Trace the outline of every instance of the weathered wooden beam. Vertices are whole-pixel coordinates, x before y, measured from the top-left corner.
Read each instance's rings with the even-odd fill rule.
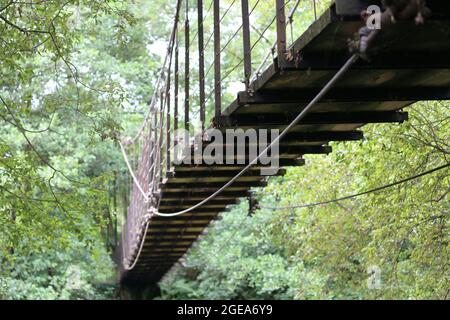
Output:
[[[202,200],[206,198],[212,194],[210,193],[200,193],[194,194],[182,193],[178,192],[176,193],[165,193],[161,198],[163,199],[160,201],[171,201],[180,199],[193,200]],[[214,198],[218,200],[223,200],[239,198],[247,197],[249,193],[245,192],[235,192],[233,193],[222,193]]]
[[[279,143],[280,146],[286,146],[294,144],[309,143],[313,142],[344,141],[353,141],[362,140],[364,136],[362,131],[318,131],[314,132],[312,131],[310,132],[289,132]],[[250,146],[259,145],[259,133],[260,132],[256,131],[256,135],[257,141],[249,143],[248,139],[245,139],[245,146]],[[228,146],[233,145],[237,145],[239,146],[243,144],[238,142],[238,141],[224,141],[223,145]],[[208,141],[203,141],[203,147],[212,143]],[[246,115],[250,116],[251,114]]]
[[[190,244],[163,244],[165,245],[159,244],[154,244],[144,245],[144,247],[146,250],[159,249],[185,249],[185,250],[189,249],[192,245],[192,243],[188,243]]]
[[[421,71],[444,70],[450,68],[450,62],[445,56],[450,56],[450,52],[446,53],[441,53],[431,52],[427,55],[422,52],[399,52],[386,54],[381,52],[368,61],[360,59],[352,68],[352,73],[377,70],[385,70],[385,72],[394,72],[402,70]],[[303,52],[297,57],[299,62],[290,64],[288,69],[284,71],[289,75],[291,72],[306,71],[311,74],[315,72],[324,71],[334,72],[340,68],[349,57],[348,51],[335,51],[331,57],[329,52]]]
[[[147,234],[148,236],[153,233],[157,233],[166,232],[170,233],[179,234],[182,230],[184,229],[176,226],[171,226],[166,228],[162,228],[164,227],[160,225],[153,225],[150,223],[148,227]],[[217,209],[214,209],[214,210],[206,208],[199,208],[195,210],[198,212],[217,212],[217,213],[221,210]],[[187,231],[193,232],[200,233],[204,230],[202,229],[198,229],[200,230],[189,230]],[[164,209],[159,212],[164,213]],[[168,211],[172,212],[171,210]]]
[[[172,201],[177,200],[181,198],[185,199],[189,201],[196,201],[198,202],[205,199],[211,195],[213,193],[199,193],[196,195],[191,195],[183,194],[185,195],[180,195],[180,193],[172,193],[175,196],[171,196],[171,193],[167,193],[162,198],[161,202],[166,201]],[[220,200],[235,199],[240,198],[244,198],[248,196],[248,192],[237,192],[233,194],[221,194],[215,197],[215,199]]]
[[[182,230],[180,230],[175,232],[173,231],[162,231],[150,233],[148,233],[146,237],[147,241],[152,241],[156,239],[158,239],[161,241],[171,241],[175,237],[181,241],[189,240],[193,240],[197,239],[200,234],[199,232],[189,231],[187,231],[183,233]]]
[[[218,190],[216,189],[221,187],[218,185],[224,185],[222,182],[220,183],[216,183],[216,185],[211,185],[211,183],[207,186],[197,184],[193,186],[194,185],[189,185],[181,183],[171,185],[170,187],[164,187],[164,192],[169,193],[173,193],[182,192],[186,190],[186,188],[195,188],[199,192],[214,192]],[[258,185],[250,185],[248,186],[228,187],[227,186],[226,191],[246,191],[253,187],[258,187]]]
[[[212,208],[202,207],[194,210],[193,212],[198,213],[217,213],[221,211],[221,208]],[[167,210],[165,210],[160,208],[160,212],[163,213]],[[168,210],[171,212],[174,212],[172,211]]]
[[[143,248],[142,252],[143,254],[148,253],[157,253],[166,254],[175,253],[184,253],[190,248],[185,246],[181,247],[177,247],[173,246],[172,248],[160,248],[156,247],[150,248]]]
[[[189,246],[193,245],[194,242],[192,241],[184,241],[177,238],[178,239],[174,239],[174,241],[160,241],[148,242],[144,243],[144,247],[163,247],[182,246]]]
[[[157,282],[178,260],[174,260],[176,261],[168,262],[158,262],[158,261],[147,263],[143,263],[138,265],[133,272],[137,279],[136,280],[140,282],[142,282],[142,278],[147,276],[149,272],[149,270],[161,269],[164,271],[161,271],[161,276],[155,276],[151,277],[149,281],[153,282]]]
[[[143,258],[138,260],[140,261],[139,262],[144,264],[150,262],[168,262],[170,261],[175,262],[181,259],[185,253],[175,252],[177,253],[160,254],[159,252],[158,254],[152,253],[147,253],[141,257]]]
[[[288,145],[286,146],[280,146],[279,149],[278,155],[274,156],[269,155],[274,159],[278,159],[280,162],[280,166],[291,166],[282,164],[286,160],[294,160],[305,154],[329,154],[331,151],[330,147],[319,145]],[[217,164],[221,165],[232,162],[233,164],[248,164],[256,157],[257,153],[256,151],[251,158],[248,151],[241,152],[227,153],[224,147],[222,148],[218,147],[217,150],[221,150],[221,154],[220,157],[216,155],[205,154],[199,159],[202,165],[213,164],[211,165]],[[184,178],[184,172],[176,174],[165,183],[172,183]],[[247,178],[256,176],[250,173],[259,171],[251,171],[247,174],[242,176],[239,181],[249,180]],[[207,176],[213,180],[221,179],[222,177],[213,173]],[[194,172],[191,177],[201,178],[201,174],[196,176]],[[257,165],[261,165],[261,160],[258,160]],[[263,126],[268,126],[267,124]],[[201,179],[197,181],[203,180]]]
[[[151,222],[154,227],[162,226],[165,227],[175,227],[179,228],[190,227],[194,227],[207,226],[214,219],[211,217],[209,218],[204,218],[200,220],[189,220],[191,221],[185,220],[170,220],[172,221],[156,220]],[[181,208],[178,206],[172,206],[175,208]]]
[[[171,179],[171,183],[180,183],[191,184],[191,187],[195,187],[194,185],[209,183],[211,182],[220,183],[223,185],[230,180],[230,176],[224,177],[196,177],[195,176],[191,177],[177,178]],[[242,176],[237,179],[237,182],[256,183],[263,179],[263,177],[257,176]]]
[[[176,227],[180,229],[181,230],[180,235],[185,228],[194,226],[195,227],[208,225],[211,221],[216,221],[215,217],[216,218],[218,214],[216,213],[215,215],[199,217],[189,217],[192,219],[176,219],[168,221],[165,221],[160,219],[156,220],[152,220],[151,224],[154,224],[154,227],[164,226],[165,227]]]
[[[212,166],[210,165],[200,164],[198,165],[183,165],[177,166],[177,172],[194,171],[201,171],[208,172],[212,174],[217,171],[235,171],[242,170],[246,165],[239,165],[235,164],[231,165],[216,165]],[[305,165],[305,159],[280,159],[279,163],[280,167],[299,166]],[[256,165],[249,169],[253,171],[258,171],[264,168],[268,168],[268,165],[263,166],[259,165]],[[342,141],[340,140],[333,140],[336,141]]]
[[[216,218],[218,214],[219,213],[209,213],[211,214],[199,215],[195,215],[193,216],[188,214],[172,217],[161,217],[158,219],[152,219],[152,223],[156,221],[161,222],[165,222],[169,223],[174,222],[182,222],[186,223],[187,222],[201,221],[206,221],[217,220]]]
[[[221,43],[220,12],[220,0],[213,0],[213,8],[214,24],[213,28],[214,40],[214,94],[215,116],[219,116],[221,113],[222,96],[221,79],[222,76],[221,71]]]
[[[237,164],[233,165],[215,165],[213,166],[205,164],[200,164],[196,165],[185,165],[177,167],[177,173],[196,172],[207,172],[210,174],[215,174],[215,172],[228,171],[239,171],[241,170],[246,166]],[[255,165],[248,170],[251,171],[257,171],[257,172],[264,168],[266,168],[269,166]]]
[[[177,253],[164,253],[166,254],[160,253],[150,252],[146,252],[144,256],[143,254],[140,259],[140,261],[144,261],[151,260],[156,259],[154,260],[161,259],[165,259],[165,257],[169,258],[174,259],[178,257],[182,257],[183,254]]]
[[[332,141],[354,141],[361,140],[365,137],[362,131],[318,131],[316,132],[290,132],[284,137],[280,143],[282,146],[284,141],[293,142],[309,142]]]
[[[178,201],[166,201],[161,203],[159,207],[160,209],[181,208],[188,208],[198,203],[198,201],[196,200],[183,200],[185,199]],[[212,199],[202,206],[202,208],[221,208],[225,207],[229,205],[236,204],[237,200],[238,199],[216,200]]]
[[[312,113],[306,115],[298,125],[310,125],[333,124],[386,123],[401,123],[408,120],[408,113],[393,111],[377,111],[373,112],[334,112]],[[295,115],[287,114],[240,114],[242,115],[230,116],[223,116],[214,119],[216,125],[222,128],[248,127],[251,126],[258,128],[262,127],[281,126],[287,125],[295,119]]]
[[[227,190],[233,188],[242,188],[259,187],[263,187],[267,186],[267,181],[258,181],[256,182],[235,182],[228,187]],[[193,186],[188,184],[172,182],[170,179],[167,183],[162,186],[162,191],[165,192],[170,189],[177,189],[182,188],[182,190],[186,190],[186,188],[192,188]],[[211,182],[206,183],[198,184],[194,186],[197,191],[201,191],[207,189],[219,187],[223,186],[223,183]]]
[[[380,1],[374,0],[336,0],[336,11],[338,15],[353,15],[359,17],[362,10],[363,10],[367,9],[370,5],[375,4],[381,6],[381,5]]]
[[[181,171],[183,172],[177,172],[174,178],[176,179],[179,178],[198,177],[196,178],[203,177],[212,177],[216,178],[220,177],[227,178],[233,177],[238,174],[241,170],[236,170],[234,171],[214,171],[213,173],[205,171],[193,172]],[[258,171],[247,171],[241,176],[247,176],[258,177],[262,174]],[[281,176],[286,174],[286,170],[284,169],[279,169],[277,173],[273,175],[276,176]]]
[[[164,232],[162,232],[158,234],[154,233],[153,235],[155,235],[154,237],[150,235],[145,239],[149,239],[152,240],[156,239],[160,239],[160,241],[167,241],[171,239],[173,239],[174,236],[178,236],[180,237],[176,239],[180,239],[180,241],[186,240],[190,240],[195,241],[198,237],[200,234],[196,232],[195,233],[195,234],[186,234],[181,235],[182,232],[180,231],[181,232],[167,234]]]
[[[320,102],[368,102],[373,101],[377,102],[386,101],[409,101],[432,100],[450,100],[450,87],[411,87],[409,88],[396,88],[390,89],[380,88],[332,89]],[[320,89],[300,89],[296,90],[287,90],[259,92],[251,95],[245,92],[238,92],[238,104],[245,105],[255,104],[259,105],[274,104],[302,104],[309,103],[315,96]]]

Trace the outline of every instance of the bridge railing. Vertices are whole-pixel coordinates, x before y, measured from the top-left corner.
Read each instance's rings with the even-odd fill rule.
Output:
[[[132,266],[145,232],[145,226],[152,215],[151,209],[158,208],[161,181],[170,176],[173,169],[171,156],[174,146],[177,142],[176,132],[182,128],[191,132],[197,129],[203,133],[212,118],[222,115],[222,106],[231,102],[238,91],[252,91],[250,83],[259,77],[266,67],[275,62],[279,68],[286,62],[289,43],[310,24],[317,18],[318,10],[328,5],[328,0],[177,0],[173,24],[168,43],[168,47],[146,118],[135,136],[121,140],[120,145],[132,179],[127,219],[122,232],[122,242],[124,265]],[[303,15],[296,26],[294,17],[299,11]]]

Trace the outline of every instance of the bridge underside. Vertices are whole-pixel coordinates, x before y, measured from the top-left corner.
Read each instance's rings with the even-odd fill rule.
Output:
[[[282,167],[304,165],[303,154],[326,154],[331,152],[329,141],[348,141],[362,139],[361,127],[369,123],[399,123],[408,119],[402,109],[419,100],[449,100],[450,93],[450,2],[446,0],[428,0],[428,4],[434,14],[424,25],[418,26],[408,21],[398,21],[392,29],[383,31],[375,41],[370,51],[371,61],[359,60],[354,66],[300,124],[295,127],[280,144],[280,163]],[[251,84],[254,94],[240,92],[237,98],[223,113],[222,117],[216,120],[216,124],[222,124],[221,129],[231,128],[284,129],[333,76],[350,56],[346,40],[352,38],[363,24],[357,12],[345,12],[339,15],[334,5],[329,9],[292,45],[293,61],[280,71],[276,61]],[[186,252],[218,214],[237,202],[239,198],[246,197],[251,188],[265,186],[267,177],[260,175],[260,167],[255,167],[217,197],[200,208],[187,214],[172,218],[153,217],[146,235],[143,250],[133,271],[122,272],[121,279],[123,283],[156,283]],[[173,175],[161,184],[160,212],[173,212],[188,208],[212,194],[240,171],[245,165],[179,165],[174,168]],[[276,175],[283,175],[285,171],[281,169]]]

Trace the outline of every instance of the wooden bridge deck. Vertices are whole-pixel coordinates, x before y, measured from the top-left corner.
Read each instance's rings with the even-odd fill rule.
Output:
[[[393,29],[381,34],[376,40],[371,50],[374,58],[369,62],[359,60],[352,68],[301,123],[295,127],[280,144],[280,163],[282,167],[304,165],[303,154],[327,154],[331,152],[329,141],[361,140],[363,135],[359,128],[368,123],[400,123],[407,120],[407,114],[402,109],[419,100],[448,100],[450,95],[450,3],[446,0],[429,0],[428,3],[434,14],[423,26],[417,26],[412,22],[398,22]],[[291,50],[295,59],[281,71],[275,62],[256,80],[250,84],[255,94],[240,92],[236,99],[215,122],[228,125],[220,128],[284,128],[311,100],[330,79],[349,57],[347,42],[362,25],[359,15],[339,15],[334,4],[292,45]],[[157,282],[186,252],[218,214],[237,202],[239,198],[246,197],[251,188],[265,186],[267,177],[261,175],[258,166],[248,172],[216,198],[194,211],[174,218],[153,217],[145,239],[144,248],[134,269],[122,273],[122,282]],[[214,193],[241,170],[245,165],[180,165],[175,167],[174,175],[162,183],[159,212],[172,212],[188,208]],[[283,175],[286,171],[281,169],[277,175]]]

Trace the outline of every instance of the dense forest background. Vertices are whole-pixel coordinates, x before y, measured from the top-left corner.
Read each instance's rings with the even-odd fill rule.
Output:
[[[0,0],[0,299],[118,299],[114,258],[114,250],[126,212],[128,178],[115,139],[118,133],[132,133],[143,119],[164,54],[176,1],[150,0],[120,1],[65,0],[29,1]],[[245,200],[222,217],[202,240],[192,249],[184,262],[174,268],[161,282],[161,298],[256,299],[450,299],[449,249],[450,171],[444,170],[398,186],[355,199],[311,208],[274,210],[269,208],[303,204],[330,199],[370,189],[414,175],[450,162],[450,110],[448,102],[419,102],[408,108],[411,121],[401,125],[372,125],[365,127],[365,140],[354,143],[334,143],[332,155],[307,158],[307,166],[288,170],[286,177],[272,179],[268,187],[257,190],[256,196],[261,208],[250,214]],[[300,33],[314,20],[310,1],[304,1],[300,8],[295,32]],[[272,11],[262,8],[257,14],[256,27],[266,25]],[[225,100],[230,100],[236,92],[225,91]],[[229,88],[236,88],[237,76],[229,82]],[[321,11],[330,1],[318,1]],[[224,68],[236,63],[231,59],[224,62]],[[254,54],[264,56],[267,49],[262,48]],[[239,60],[239,44],[235,45],[236,56]]]

